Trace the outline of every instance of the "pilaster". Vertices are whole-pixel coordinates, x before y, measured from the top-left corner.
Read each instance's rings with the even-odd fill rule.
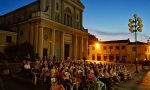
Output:
[[[86,39],[86,47],[85,56],[87,60],[88,58],[88,51],[89,53],[88,49],[89,51],[88,42],[88,36]]]
[[[34,31],[33,24],[31,22],[30,25],[31,23],[30,28],[30,40],[29,40],[32,46],[33,44],[34,40],[33,42],[34,37],[33,33]]]
[[[62,32],[61,37],[61,59],[64,60],[64,32]]]
[[[55,56],[55,30],[53,28],[52,33],[52,49],[51,47],[52,52],[51,50],[52,57]]]
[[[75,35],[74,38],[74,60],[77,60],[77,35]]]
[[[80,55],[80,59],[83,59],[83,54],[84,56],[85,52],[83,52],[83,37],[81,35],[81,46]]]
[[[38,32],[39,36],[39,48],[38,46],[39,50],[38,51],[40,59],[44,58],[43,57],[43,27],[39,27],[39,34]]]
[[[38,23],[35,23],[34,26],[34,41],[35,53],[38,53],[38,40],[39,42],[38,37],[38,31],[39,33],[38,27]]]

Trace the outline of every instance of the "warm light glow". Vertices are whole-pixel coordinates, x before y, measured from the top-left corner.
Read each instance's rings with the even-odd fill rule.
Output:
[[[141,21],[142,23],[142,19],[139,17],[138,16],[137,21]]]
[[[95,44],[96,49],[99,49],[100,48],[100,44],[98,43]]]
[[[134,22],[134,20],[130,19],[129,20],[129,21],[132,25]]]

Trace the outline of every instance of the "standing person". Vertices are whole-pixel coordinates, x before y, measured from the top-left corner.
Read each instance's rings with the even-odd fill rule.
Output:
[[[1,78],[1,75],[0,77],[0,90],[5,90],[3,82]]]
[[[57,57],[53,56],[53,60],[51,61],[56,62],[56,58]]]
[[[0,73],[1,71],[0,76],[0,90],[5,90],[4,85],[2,78],[3,75],[5,75],[5,70],[7,69],[6,66],[0,66]]]

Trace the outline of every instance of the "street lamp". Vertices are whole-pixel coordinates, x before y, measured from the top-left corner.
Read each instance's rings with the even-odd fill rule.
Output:
[[[148,52],[148,56],[147,54],[146,59],[148,59],[149,61],[150,57],[150,52],[149,54],[150,46],[150,36],[147,41],[147,43],[148,47],[147,45]]]
[[[148,38],[147,43],[148,44],[150,44],[150,38]]]
[[[129,30],[131,33],[135,33],[135,59],[136,71],[134,72],[138,73],[138,69],[137,64],[138,60],[137,55],[137,34],[138,30],[140,32],[142,32],[142,26],[143,28],[142,19],[141,18],[136,15],[138,14],[134,14],[133,17],[134,17],[134,21],[133,19],[129,19],[129,25],[128,23],[129,29]]]
[[[95,43],[95,46],[98,51],[100,48],[100,44],[99,43]]]

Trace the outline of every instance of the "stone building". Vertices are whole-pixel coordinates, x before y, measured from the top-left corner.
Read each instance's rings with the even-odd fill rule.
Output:
[[[14,45],[16,44],[17,34],[18,33],[4,30],[0,30],[0,53],[4,53],[4,50],[7,46]]]
[[[128,39],[126,40],[122,40],[106,41],[100,41],[95,44],[93,44],[89,45],[89,60],[102,61],[119,62],[126,62],[133,63],[135,60],[135,42],[130,42],[130,40]],[[137,57],[138,61],[144,60],[146,59],[150,60],[150,49],[148,44],[143,42],[137,42]]]
[[[83,58],[83,54],[86,58],[87,57],[88,39],[88,32],[87,30],[83,28],[82,22],[83,12],[84,7],[80,0],[37,0],[37,1],[6,14],[2,16],[0,16],[0,28],[3,29],[12,30],[18,33],[17,38],[17,43],[19,44],[27,41],[31,43],[34,47],[35,51],[39,56],[41,58],[44,56],[51,57],[51,59],[54,55],[57,59],[65,59],[70,56],[70,59],[78,60]]]

